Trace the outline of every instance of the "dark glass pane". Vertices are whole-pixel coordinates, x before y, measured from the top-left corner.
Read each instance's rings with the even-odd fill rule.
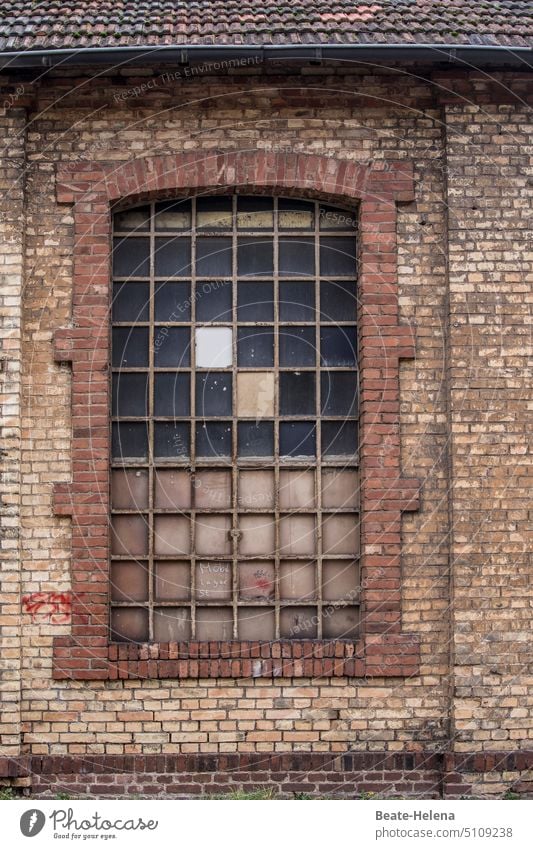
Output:
[[[232,275],[232,241],[228,238],[206,238],[197,238],[196,249],[196,272],[197,276],[217,277],[227,277]]]
[[[309,202],[288,198],[281,198],[278,200],[279,220],[279,229],[289,230],[296,229],[304,229],[309,230],[314,228],[314,204]]]
[[[273,456],[274,450],[273,422],[240,422],[238,425],[238,454],[240,457],[261,456]]]
[[[313,276],[315,273],[315,242],[313,238],[302,238],[294,237],[290,239],[279,239],[279,274],[292,275],[300,277]]]
[[[356,364],[356,326],[346,326],[344,327],[321,327],[320,333],[321,345],[321,363],[325,366],[350,366]]]
[[[147,399],[148,377],[148,373],[124,373],[120,374],[114,373],[112,377],[112,415],[120,417],[131,416],[147,416]]]
[[[316,452],[316,427],[314,422],[280,422],[280,455],[285,456],[314,456]]]
[[[325,455],[354,455],[357,450],[357,423],[353,421],[340,421],[336,422],[328,421],[323,421],[321,434],[322,452]]]
[[[114,284],[113,289],[112,320],[117,322],[133,321],[149,321],[149,307],[150,291],[148,283],[129,282]]]
[[[315,329],[312,327],[282,327],[279,332],[279,353],[281,366],[306,366],[314,365],[316,360],[316,348]]]
[[[142,608],[125,607],[121,608],[113,608],[111,612],[111,640],[117,642],[143,642],[149,640],[149,617],[148,610]]]
[[[357,374],[354,372],[336,372],[328,371],[321,374],[321,402],[323,415],[340,415],[353,416],[357,415]]]
[[[351,230],[356,229],[357,224],[356,213],[352,211],[321,205],[319,209],[319,222],[320,230]]]
[[[174,372],[170,373],[155,373],[154,378],[154,414],[157,416],[188,416],[190,413],[190,381],[189,374],[177,373]]]
[[[321,308],[321,319],[325,321],[344,321],[355,320],[357,314],[356,285],[354,281],[333,282],[327,281],[322,281],[320,286]]]
[[[154,422],[154,456],[159,457],[190,457],[190,430],[188,422]]]
[[[238,274],[241,276],[250,276],[257,275],[268,276],[273,274],[273,238],[247,237],[239,237],[237,247],[237,256]]]
[[[115,213],[114,218],[114,230],[121,231],[132,230],[130,231],[148,230],[150,222],[150,206],[144,206],[125,210]]]
[[[187,367],[190,361],[190,332],[189,328],[161,327],[154,330],[154,365],[157,367],[174,366]]]
[[[200,457],[229,457],[231,453],[231,446],[232,442],[231,435],[232,431],[230,422],[209,422],[196,424],[196,454]]]
[[[240,282],[238,285],[238,304],[237,313],[238,321],[249,322],[259,321],[264,322],[273,320],[274,311],[273,304],[273,284],[268,282]]]
[[[155,255],[154,259],[155,267],[155,276],[160,277],[186,277],[191,275],[191,269],[190,265],[191,257],[191,239],[184,237],[182,238],[155,238]]]
[[[282,372],[280,375],[280,415],[311,415],[315,413],[315,372]]]
[[[112,424],[112,457],[115,459],[126,458],[145,458],[148,454],[148,432],[146,423],[138,422],[120,422]]]
[[[121,366],[127,368],[148,366],[148,328],[143,328],[119,327],[112,330],[112,362],[113,366]]]
[[[191,307],[190,296],[190,283],[183,283],[168,282],[155,284],[155,320],[163,322],[185,322],[190,320]]]
[[[200,373],[196,375],[196,415],[204,417],[209,416],[218,416],[231,415],[232,411],[232,375],[227,373],[215,372],[211,372],[207,374]]]
[[[246,196],[237,198],[237,228],[254,230],[259,229],[273,229],[273,198],[263,197]]]
[[[232,224],[232,196],[212,196],[210,197],[198,197],[196,202],[197,218],[197,227],[210,230],[227,229],[231,228]]]
[[[150,264],[149,260],[150,250],[150,242],[148,238],[132,238],[114,239],[113,256],[113,273],[115,277],[144,277],[148,275],[150,270]]]
[[[160,202],[155,205],[155,230],[188,230],[191,226],[191,203],[190,199],[173,200]]]
[[[196,318],[198,322],[221,321],[232,321],[232,282],[211,281],[197,281],[196,288]]]
[[[314,283],[309,282],[280,282],[279,294],[280,304],[280,321],[314,321],[315,317],[315,292]]]
[[[274,348],[273,331],[261,328],[238,328],[238,365],[247,367],[260,366],[272,366],[274,361]]]
[[[355,238],[348,237],[328,238],[320,237],[320,272],[322,276],[353,276],[356,271],[356,245]]]

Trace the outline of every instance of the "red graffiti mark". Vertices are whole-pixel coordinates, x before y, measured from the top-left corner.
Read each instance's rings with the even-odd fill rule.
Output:
[[[71,593],[65,592],[37,592],[23,596],[22,601],[23,611],[31,616],[34,623],[38,623],[49,622],[53,624],[64,624],[70,622],[72,601]]]

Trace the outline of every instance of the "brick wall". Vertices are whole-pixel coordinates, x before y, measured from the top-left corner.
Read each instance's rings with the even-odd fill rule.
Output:
[[[44,772],[81,791],[114,793],[122,781],[149,793],[167,783],[171,794],[180,792],[175,781],[157,781],[170,763],[192,795],[203,782],[198,764],[171,759],[212,755],[217,773],[208,792],[218,792],[223,757],[261,756],[267,765],[259,773],[236,761],[232,768],[241,783],[312,785],[310,792],[347,792],[373,789],[392,794],[501,793],[501,782],[491,785],[492,765],[455,778],[455,762],[444,765],[439,753],[527,748],[529,705],[525,660],[526,634],[525,458],[524,327],[527,287],[519,238],[527,180],[522,152],[525,117],[517,103],[471,107],[478,97],[495,100],[475,82],[469,99],[443,103],[448,88],[396,75],[313,68],[290,77],[258,69],[219,77],[159,82],[141,97],[126,92],[154,74],[93,83],[72,73],[35,87],[25,152],[27,171],[24,325],[24,404],[22,427],[21,594],[64,593],[61,603],[27,606],[14,638],[22,641],[21,755],[15,773],[35,775],[36,792],[47,792]],[[52,486],[72,479],[70,371],[54,362],[52,334],[71,323],[74,239],[72,206],[56,202],[55,171],[91,160],[109,167],[137,157],[218,150],[231,152],[280,149],[363,163],[392,159],[414,162],[415,201],[397,205],[398,268],[400,321],[416,328],[416,358],[400,367],[401,414],[399,431],[402,473],[422,479],[421,509],[402,517],[402,628],[420,638],[420,673],[402,678],[318,678],[74,681],[52,679],[52,639],[69,635],[68,600],[73,523],[52,510]],[[50,758],[81,758],[87,777],[72,782],[73,766]],[[127,776],[108,781],[92,763],[103,757],[111,773]],[[327,759],[322,762],[275,762],[280,755]],[[357,759],[334,766],[345,753],[378,758],[376,764]],[[127,756],[156,760],[130,764],[112,760]],[[409,752],[428,768],[400,759]],[[325,781],[304,776],[326,771],[332,766]],[[503,332],[516,327],[520,342]],[[479,534],[480,520],[489,512],[490,519]]]

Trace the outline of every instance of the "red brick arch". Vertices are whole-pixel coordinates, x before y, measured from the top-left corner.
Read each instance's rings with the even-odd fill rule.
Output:
[[[396,203],[415,199],[411,162],[385,160],[363,163],[324,156],[283,152],[250,152],[220,153],[216,151],[149,157],[118,164],[76,163],[57,172],[57,202],[74,204],[73,326],[55,331],[54,359],[72,363],[72,482],[54,486],[55,514],[72,517],[72,635],[54,640],[54,674],[55,678],[102,679],[161,677],[184,678],[196,677],[413,675],[418,671],[419,649],[417,636],[401,633],[401,512],[418,508],[419,481],[402,477],[400,465],[399,402],[399,359],[414,356],[414,335],[411,327],[399,325],[396,230]],[[362,445],[361,450],[362,605],[366,630],[358,641],[308,641],[177,643],[148,645],[110,644],[108,638],[108,468],[109,464],[108,385],[108,314],[111,256],[111,210],[115,204],[128,205],[149,198],[237,189],[267,194],[297,194],[359,209],[359,317]]]

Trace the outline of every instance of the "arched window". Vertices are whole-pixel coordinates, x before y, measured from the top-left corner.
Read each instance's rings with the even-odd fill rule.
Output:
[[[356,287],[356,219],[353,213],[311,201],[257,196],[223,195],[156,202],[114,214],[112,322],[111,629],[115,641],[257,640],[355,638],[359,620],[359,516]]]

